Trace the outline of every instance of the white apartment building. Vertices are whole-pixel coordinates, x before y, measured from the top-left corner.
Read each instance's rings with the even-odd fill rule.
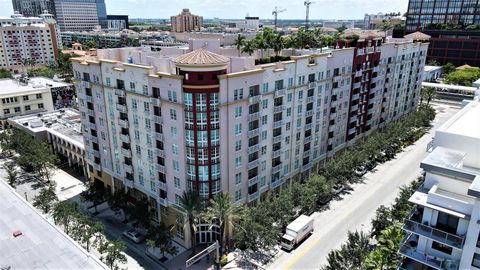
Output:
[[[54,110],[54,108],[51,90],[47,87],[40,85],[28,83],[22,83],[19,81],[8,79],[0,80],[0,127],[5,128],[7,124],[6,119],[11,117],[16,116],[41,112],[49,112]]]
[[[40,18],[32,17],[24,17],[20,14],[16,13],[9,18],[4,17],[0,18],[0,68],[5,68],[14,71],[18,71],[26,66],[31,66],[31,63],[24,63],[24,60],[31,60],[35,66],[50,64],[56,60],[58,48],[61,48],[61,39],[53,15],[47,14],[42,14]]]
[[[79,100],[90,178],[105,185],[108,190],[127,190],[133,200],[148,200],[155,213],[154,217],[175,225],[178,241],[189,246],[188,228],[178,201],[185,191],[193,190],[203,198],[210,198],[221,191],[230,193],[233,202],[254,205],[269,191],[289,186],[291,182],[316,170],[321,160],[382,125],[416,108],[428,43],[414,42],[407,40],[383,43],[383,39],[366,36],[360,40],[356,47],[337,49],[328,52],[291,56],[292,60],[255,66],[255,56],[239,56],[233,48],[221,48],[219,40],[191,40],[188,48],[164,48],[158,53],[145,48],[128,48],[99,50],[97,56],[74,59],[73,64]],[[197,243],[212,242],[217,236],[217,231],[204,224],[198,224]],[[173,210],[166,216],[167,207]],[[292,51],[284,50],[286,55]]]
[[[412,195],[409,201],[416,205],[411,214],[405,221],[404,229],[408,234],[401,246],[399,253],[406,257],[399,269],[443,269],[447,270],[466,269],[480,269],[480,163],[480,104],[477,97],[437,130],[433,142],[433,150],[422,162],[420,166],[425,172],[425,181],[420,189]]]

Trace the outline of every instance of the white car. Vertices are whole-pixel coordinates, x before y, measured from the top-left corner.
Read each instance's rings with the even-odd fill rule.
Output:
[[[136,243],[138,243],[142,242],[145,238],[145,236],[140,233],[136,230],[135,229],[131,229],[123,232],[123,236],[124,236],[132,241]]]

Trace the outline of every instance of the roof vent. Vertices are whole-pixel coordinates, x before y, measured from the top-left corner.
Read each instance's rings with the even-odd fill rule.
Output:
[[[15,238],[20,236],[24,234],[19,230],[17,230],[13,232],[13,235]]]

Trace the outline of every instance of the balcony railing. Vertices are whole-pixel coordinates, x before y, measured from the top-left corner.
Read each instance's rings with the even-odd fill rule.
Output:
[[[427,266],[429,266],[435,269],[442,270],[457,270],[459,267],[459,262],[436,256],[426,254],[420,251],[418,251],[416,247],[412,246],[412,242],[414,242],[414,237],[413,239],[411,235],[406,237],[400,248],[399,253],[404,256],[421,263]]]
[[[121,154],[126,157],[129,158],[133,157],[132,156],[131,150],[129,149],[121,148]]]
[[[280,134],[276,136],[273,138],[273,142],[274,144],[282,141],[283,137],[281,133]]]
[[[157,98],[150,98],[150,103],[154,106],[160,106],[160,100]]]
[[[153,118],[154,122],[159,124],[163,124],[163,118],[160,116],[154,115]]]
[[[259,128],[256,128],[256,129],[249,131],[248,132],[248,137],[251,138],[259,135],[260,133],[260,132]]]
[[[131,165],[128,165],[124,164],[124,171],[128,173],[133,173],[133,169]]]
[[[252,161],[248,163],[248,168],[249,170],[258,166],[259,165],[259,161],[258,159],[253,161]]]
[[[283,111],[285,110],[285,106],[281,105],[279,106],[275,106],[274,109],[274,113],[278,113]]]
[[[114,91],[115,95],[122,97],[125,97],[125,90],[121,89],[115,89]]]
[[[361,77],[363,73],[361,70],[355,72],[355,77]]]
[[[118,122],[119,126],[123,128],[128,128],[129,125],[128,120],[123,120],[119,119]]]
[[[403,228],[405,230],[434,240],[457,249],[462,249],[464,244],[464,236],[460,236],[449,233],[430,226],[425,224],[422,224],[412,219],[412,216],[416,213],[412,213],[405,221]]]
[[[95,114],[94,110],[88,109],[87,110],[87,115],[92,116],[93,116],[94,118]]]
[[[161,173],[165,173],[165,166],[158,164],[156,164],[156,170]]]
[[[250,202],[254,200],[258,199],[259,195],[259,191],[254,192],[256,193],[250,194],[248,196],[248,201]]]
[[[284,179],[282,178],[277,179],[274,183],[273,181],[271,184],[271,189],[275,189],[276,188],[284,183]]]
[[[254,96],[249,98],[249,103],[252,104],[259,103],[261,101],[261,97],[259,94],[258,96]]]
[[[127,107],[124,105],[120,104],[116,104],[116,109],[121,112],[126,113],[127,111]]]
[[[155,132],[155,139],[161,141],[165,140],[164,139],[164,135],[161,133]]]
[[[128,143],[130,142],[130,138],[129,135],[124,134],[120,134],[120,136],[119,136],[121,141],[124,142]]]
[[[274,92],[275,93],[275,97],[285,96],[286,94],[286,90],[285,88],[283,89],[279,89]]]
[[[361,86],[361,82],[356,82],[358,83],[354,83],[354,88],[360,88]]]
[[[258,183],[259,179],[258,175],[256,176],[255,176],[249,179],[248,182],[249,187],[251,185],[255,185],[253,184]]]
[[[282,127],[284,123],[283,124],[283,120],[279,121],[274,122],[273,128],[275,129],[276,128]]]
[[[250,114],[248,116],[248,121],[251,121],[258,120],[260,116],[260,113],[258,112]]]
[[[247,152],[249,154],[259,151],[260,147],[258,144],[250,147],[248,147]]]
[[[272,158],[275,158],[281,155],[282,154],[282,150],[280,149],[275,151],[274,151],[272,156],[274,157]]]

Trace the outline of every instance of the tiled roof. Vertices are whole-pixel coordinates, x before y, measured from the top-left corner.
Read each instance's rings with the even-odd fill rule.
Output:
[[[411,39],[414,40],[428,40],[432,37],[428,35],[418,31],[413,33],[412,33],[405,36],[405,38]]]
[[[202,48],[200,48],[193,51],[183,55],[181,55],[173,59],[173,63],[184,65],[191,65],[206,66],[211,65],[224,64],[229,63],[230,59],[226,57],[206,50]]]

